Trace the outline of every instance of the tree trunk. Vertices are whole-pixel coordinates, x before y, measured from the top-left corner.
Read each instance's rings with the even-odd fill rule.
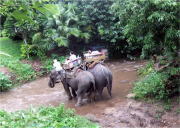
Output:
[[[26,46],[27,44],[27,36],[26,32],[23,32],[22,34],[23,36],[23,40]],[[29,57],[29,48],[27,52],[26,50],[27,54],[26,52],[28,59]]]

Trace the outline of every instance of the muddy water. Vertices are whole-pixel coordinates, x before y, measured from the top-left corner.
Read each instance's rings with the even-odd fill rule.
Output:
[[[70,108],[74,108],[78,114],[84,115],[88,113],[91,113],[98,116],[98,114],[102,113],[105,108],[112,107],[116,104],[119,103],[117,104],[123,103],[127,94],[128,94],[132,87],[132,83],[137,79],[137,70],[138,68],[143,66],[144,63],[139,61],[140,62],[119,61],[115,61],[113,62],[108,62],[107,65],[111,70],[113,73],[113,84],[112,93],[113,97],[110,99],[107,93],[107,89],[105,88],[103,92],[103,100],[94,102],[94,103],[87,104],[81,107],[76,108],[74,105],[76,101],[74,100],[69,101],[68,102],[67,97],[61,84],[57,84],[54,88],[49,88],[47,84],[48,83],[48,79],[47,77],[39,79],[35,81],[28,83],[4,93],[0,93],[0,109],[3,109],[7,111],[14,111],[22,109],[25,109],[31,106],[47,106],[51,105],[53,106],[57,106],[60,104],[64,103],[66,107]]]

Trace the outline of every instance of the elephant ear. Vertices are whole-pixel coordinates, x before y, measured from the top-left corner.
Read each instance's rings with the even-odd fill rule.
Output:
[[[66,75],[66,71],[65,70],[61,70],[60,72],[59,70],[59,76],[62,81],[64,79]]]
[[[64,71],[65,69],[63,62],[62,64],[61,62],[61,66]]]

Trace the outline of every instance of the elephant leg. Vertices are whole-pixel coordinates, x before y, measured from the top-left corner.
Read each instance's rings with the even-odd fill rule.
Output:
[[[91,99],[92,92],[90,91],[86,93],[85,92],[85,97],[88,99],[83,99],[83,103],[84,101],[87,102],[91,102],[92,98]]]
[[[77,99],[78,97],[77,102],[75,105],[77,107],[82,105],[82,100],[85,93],[82,91],[81,90],[81,89],[77,91]]]
[[[72,92],[73,97],[76,97],[77,95],[74,89],[71,90]]]
[[[65,91],[68,97],[68,100],[72,100],[72,96],[68,85],[67,84],[63,84]]]
[[[68,100],[72,100],[72,98],[71,94],[67,94],[68,96]]]
[[[88,95],[89,101],[92,102],[96,100],[95,97],[96,99],[96,90],[93,89],[93,88],[89,91]]]
[[[77,107],[82,105],[82,95],[79,95],[78,98],[77,103],[74,105]]]
[[[101,100],[102,100],[102,96],[103,88],[100,88],[98,91],[100,99]]]
[[[111,89],[112,91],[112,86],[108,85],[107,84],[107,89],[110,96],[112,99]]]
[[[95,96],[96,98],[96,92],[92,91],[89,96],[90,102],[94,102],[96,100]]]

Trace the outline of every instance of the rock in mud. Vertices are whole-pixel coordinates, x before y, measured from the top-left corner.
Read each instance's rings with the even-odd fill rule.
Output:
[[[134,93],[130,93],[125,97],[130,98],[135,98],[135,94]]]
[[[112,108],[106,108],[103,114],[107,115],[112,114],[116,111],[116,108],[110,107]]]
[[[138,69],[144,66],[142,65],[135,65],[134,68],[136,69]]]
[[[100,122],[98,118],[97,120],[97,117],[94,115],[89,113],[84,116],[84,117],[89,120],[93,122],[98,122],[96,123]]]
[[[121,80],[120,83],[129,83],[129,81],[127,80]]]

